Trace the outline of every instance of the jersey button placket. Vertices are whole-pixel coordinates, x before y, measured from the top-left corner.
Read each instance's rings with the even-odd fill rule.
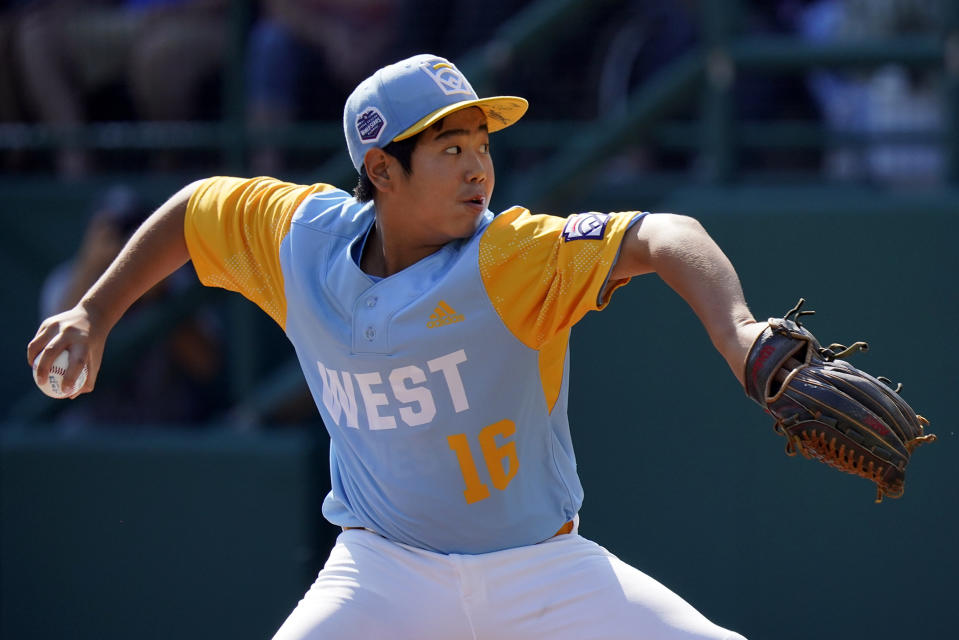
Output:
[[[357,353],[384,353],[387,347],[384,341],[387,335],[387,326],[379,296],[371,293],[358,298],[354,304],[353,323],[354,338],[353,347]]]

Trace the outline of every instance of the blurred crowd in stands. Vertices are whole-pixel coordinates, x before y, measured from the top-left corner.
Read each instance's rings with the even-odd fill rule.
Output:
[[[356,83],[384,64],[424,50],[458,61],[489,43],[497,28],[535,2],[531,0],[250,0],[241,6],[229,0],[0,0],[0,126],[26,122],[65,132],[90,122],[217,121],[228,111],[224,79],[233,64],[242,63],[244,119],[251,130],[269,130],[300,122],[340,121],[343,102]],[[741,160],[768,167],[801,168],[832,178],[887,183],[933,184],[942,179],[943,154],[934,137],[943,130],[942,71],[891,64],[870,68],[824,68],[801,73],[736,72],[732,90],[736,122],[802,121],[820,123],[837,140],[821,149],[752,151]],[[629,94],[669,63],[701,45],[701,0],[621,0],[607,2],[520,60],[508,60],[497,69],[493,90],[530,98],[532,120],[595,120],[620,113]],[[205,420],[228,409],[223,387],[224,351],[216,316],[203,309],[182,319],[145,357],[149,372],[97,388],[96,397],[63,414],[71,425],[140,422],[190,423]],[[742,0],[735,30],[740,34],[787,37],[811,43],[880,41],[890,37],[940,34],[946,0]],[[40,318],[69,307],[102,271],[149,208],[123,185],[109,188],[92,207],[88,227],[75,255],[50,273],[41,296]],[[48,173],[72,181],[117,168],[106,152],[67,142],[50,149],[18,150],[12,143],[0,147],[0,166],[4,173]],[[651,144],[627,149],[610,164],[627,176],[649,169],[695,170],[695,154],[659,149]],[[282,176],[311,154],[264,143],[249,151],[246,174]],[[145,152],[133,164],[125,157],[122,169],[161,172],[197,162],[197,153]],[[139,304],[144,311],[161,305],[182,286],[176,276]],[[858,135],[912,132],[928,135],[917,141],[856,141]],[[695,122],[701,106],[697,103],[670,117]],[[205,168],[214,173],[217,164],[201,158]]]
[[[221,119],[225,111],[224,78],[230,64],[242,64],[246,99],[243,106],[249,126],[262,129],[299,121],[339,121],[344,100],[356,83],[377,68],[412,51],[434,51],[454,59],[483,41],[494,28],[528,3],[523,0],[497,0],[481,3],[464,0],[265,0],[7,0],[0,21],[0,122],[39,122],[64,131],[86,122],[123,121],[205,121]],[[53,166],[63,178],[81,177],[97,168],[96,159],[79,145],[65,145],[54,153]],[[272,174],[282,170],[282,153],[270,147],[255,150],[250,160],[252,172]],[[160,155],[146,168],[161,169],[183,159]],[[242,42],[236,46],[233,20],[242,20]]]
[[[487,44],[499,26],[536,2],[529,0],[252,0],[237,3],[225,0],[0,0],[0,123],[30,122],[65,131],[85,122],[128,121],[217,121],[227,110],[224,76],[232,64],[243,64],[244,118],[254,132],[303,121],[339,121],[343,101],[355,84],[383,64],[415,52],[430,51],[457,60]],[[734,83],[736,118],[741,121],[798,120],[820,122],[841,141],[823,151],[756,154],[754,162],[823,167],[827,176],[884,181],[935,181],[941,173],[942,155],[930,139],[942,128],[941,74],[896,64],[851,70],[816,70],[805,74],[737,72]],[[610,0],[543,43],[541,50],[504,65],[497,73],[495,90],[529,96],[535,119],[596,119],[621,109],[626,96],[663,66],[701,43],[702,0]],[[947,0],[740,0],[735,29],[739,34],[784,36],[809,42],[876,42],[892,36],[940,34]],[[3,161],[6,170],[53,170],[68,179],[113,167],[82,145],[63,144],[53,152],[41,155],[4,150]],[[276,175],[308,154],[265,143],[249,152],[248,173]],[[917,144],[849,143],[859,134],[919,131],[928,136]],[[143,169],[174,169],[198,157],[156,152],[141,164]],[[634,149],[638,169],[678,163],[663,150]],[[696,118],[699,105],[691,105],[686,116]]]

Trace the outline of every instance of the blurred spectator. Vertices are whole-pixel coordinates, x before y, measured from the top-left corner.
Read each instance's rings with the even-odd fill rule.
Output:
[[[869,134],[906,133],[933,133],[942,129],[943,121],[940,95],[941,81],[933,70],[909,68],[899,65],[886,65],[880,68],[862,72],[819,70],[809,74],[808,81],[827,125],[838,134],[856,134],[866,137],[867,143],[841,144],[830,150],[826,164],[827,174],[841,178],[864,178],[890,183],[932,183],[942,178],[943,155],[935,143],[868,142]],[[801,17],[800,34],[809,41],[879,42],[887,37],[938,33],[944,17],[941,0],[821,0],[812,4]]]
[[[391,60],[398,31],[396,27],[401,9],[401,0],[263,0],[262,17],[253,25],[247,47],[248,120],[254,129],[267,130],[289,124],[298,119],[338,121],[342,118],[342,103],[358,82]],[[281,170],[283,158],[275,148],[263,147],[255,151],[250,165],[254,174],[275,175]]]
[[[60,414],[61,424],[73,428],[96,426],[133,426],[144,423],[178,424],[198,422],[210,418],[225,405],[221,379],[223,360],[218,325],[209,310],[201,310],[171,326],[163,339],[152,342],[137,358],[136,368],[126,375],[105,377],[98,386],[97,393],[75,400]],[[44,318],[74,306],[115,257],[127,239],[150,213],[132,190],[124,186],[116,186],[107,190],[93,212],[76,256],[53,270],[42,286],[40,301],[40,317]],[[194,276],[185,267],[159,284],[130,310],[131,317],[159,310],[187,287]]]
[[[227,24],[222,15],[228,0],[57,0],[25,2],[15,44],[30,116],[65,131],[85,122],[106,119],[185,120],[195,118],[204,106],[199,102],[201,87],[222,65],[227,41]],[[66,145],[57,152],[56,168],[63,177],[79,177],[91,171],[91,159],[78,145]],[[96,102],[99,113],[91,109],[95,95],[105,91],[113,98]],[[117,95],[122,95],[129,100],[127,113]]]
[[[0,124],[22,121],[23,117],[21,99],[19,95],[18,82],[13,44],[17,21],[17,14],[11,2],[4,2],[0,0]],[[6,149],[0,156],[0,170],[16,167],[19,162],[20,154]]]
[[[0,1],[0,123],[20,120],[21,114],[20,101],[17,96],[17,80],[15,71],[13,42],[17,21],[17,13],[14,6],[7,2]]]
[[[820,118],[817,108],[802,75],[779,70],[767,71],[739,67],[734,70],[733,94],[735,103],[734,119],[741,123],[798,122],[818,122]],[[742,5],[744,9],[743,23],[736,37],[795,38],[797,23],[810,0],[750,0]],[[738,150],[738,164],[742,169],[816,171],[821,164],[821,151],[816,149],[770,146]]]
[[[651,77],[699,43],[697,17],[689,3],[672,0],[631,0],[604,12],[597,12],[602,22],[593,29],[598,33],[588,53],[575,46],[564,47],[555,54],[564,58],[553,63],[556,67],[564,69],[567,97],[564,101],[578,105],[578,110],[568,112],[567,117],[595,119],[610,119],[625,116],[628,101],[632,93],[642,88]],[[604,179],[612,183],[630,183],[642,172],[654,169],[670,168],[681,169],[688,163],[687,154],[676,154],[651,146],[633,144],[626,147],[607,161]],[[689,113],[672,113],[671,118],[684,117]],[[581,38],[581,33],[577,32],[574,37]]]
[[[442,3],[431,0],[405,0],[404,4],[406,8],[402,17],[402,25],[404,54],[416,51],[426,51],[435,53],[458,63],[462,55],[485,47],[495,35],[498,28],[521,13],[533,0],[488,0],[482,3],[471,0],[448,0]]]
[[[601,115],[619,114],[624,110],[626,101],[631,91],[645,83],[651,75],[693,47],[699,39],[695,18],[688,7],[673,0],[634,0],[624,4],[622,9],[610,16],[607,26],[608,37],[601,39],[597,45],[598,61],[597,113]]]

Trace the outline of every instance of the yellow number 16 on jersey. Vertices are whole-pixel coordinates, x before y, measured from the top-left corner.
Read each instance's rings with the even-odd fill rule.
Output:
[[[487,426],[480,431],[477,438],[493,485],[497,490],[504,490],[518,471],[519,464],[515,441],[507,441],[502,444],[497,444],[496,437],[508,438],[515,434],[516,426],[512,420],[505,419]],[[448,445],[455,453],[461,470],[466,488],[463,493],[467,503],[471,504],[489,497],[490,493],[489,487],[479,479],[479,475],[466,434],[456,434],[448,436]]]

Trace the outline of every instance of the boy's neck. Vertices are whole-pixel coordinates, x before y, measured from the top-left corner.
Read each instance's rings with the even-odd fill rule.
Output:
[[[442,245],[425,245],[415,242],[404,234],[405,228],[394,228],[389,224],[384,222],[380,215],[377,215],[367,238],[360,260],[360,266],[363,272],[376,277],[389,277],[442,249]]]

